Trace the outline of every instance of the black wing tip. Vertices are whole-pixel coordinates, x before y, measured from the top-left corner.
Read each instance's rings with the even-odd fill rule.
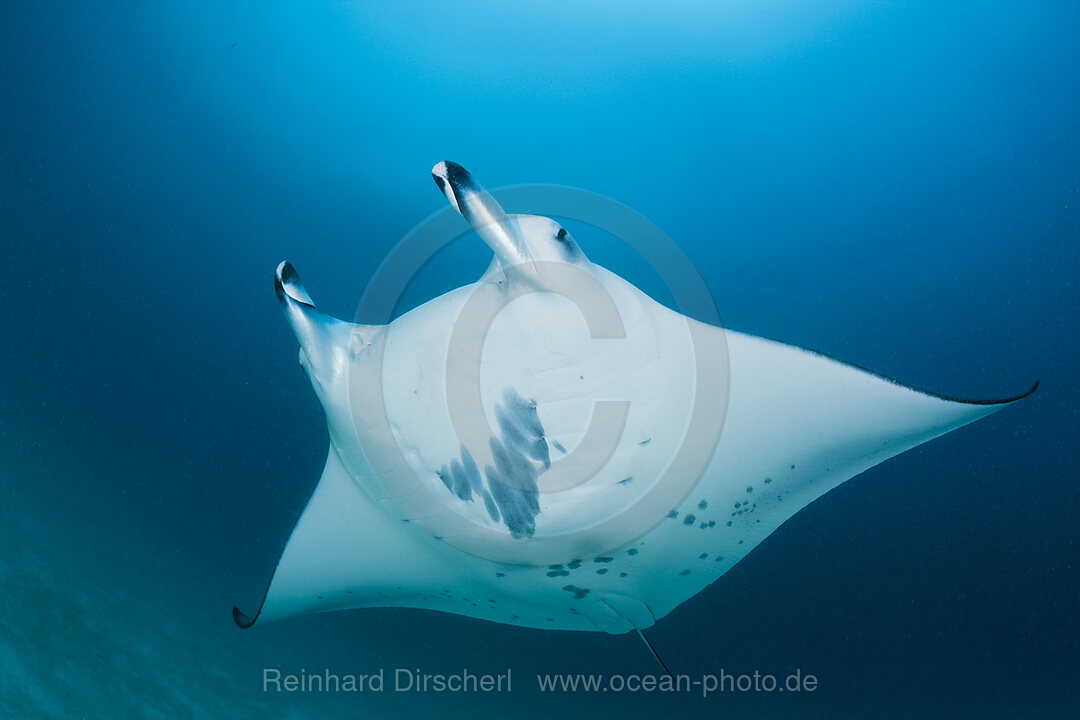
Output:
[[[259,613],[256,613],[255,617],[251,617],[240,611],[238,607],[234,606],[232,610],[233,619],[237,626],[243,629],[250,628],[256,622]]]
[[[1030,389],[1023,393],[1010,400],[1004,402],[1012,402],[1020,400],[1025,398],[1035,393],[1040,386],[1042,380],[1036,379]]]
[[[821,351],[797,345],[792,345],[778,340],[756,336],[751,336],[771,342],[792,347],[872,375],[893,384],[920,394],[946,401],[968,405],[992,406],[997,405],[1004,406],[1021,400],[1031,395],[1040,387],[1041,381],[1037,379],[1028,390],[1018,395],[1001,399],[982,400],[961,398],[920,388],[909,384],[852,362],[846,361]]]
[[[1034,393],[1040,385],[1040,380],[1036,380],[1028,390],[1020,394],[1014,396],[1001,399],[985,400],[975,400],[965,399],[945,398],[947,399],[970,405],[985,405],[989,406],[998,405],[1002,406],[1014,403],[1026,398]]]

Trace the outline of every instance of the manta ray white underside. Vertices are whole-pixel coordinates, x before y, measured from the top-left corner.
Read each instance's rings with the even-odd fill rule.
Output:
[[[721,576],[794,513],[849,478],[899,453],[988,415],[1025,396],[994,402],[967,402],[927,393],[805,349],[698,323],[653,301],[627,281],[591,263],[564,229],[548,218],[505,215],[493,199],[456,163],[439,163],[432,173],[447,198],[495,251],[495,262],[479,282],[436,298],[384,326],[353,325],[318,313],[291,266],[283,262],[276,274],[276,291],[301,345],[300,359],[326,412],[331,444],[322,478],[286,545],[258,612],[251,617],[233,608],[237,625],[338,609],[389,606],[426,608],[527,627],[619,633],[648,627]]]

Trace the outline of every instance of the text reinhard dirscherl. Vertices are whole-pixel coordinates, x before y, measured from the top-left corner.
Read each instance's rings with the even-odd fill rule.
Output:
[[[511,692],[511,672],[509,668],[502,674],[476,674],[467,669],[451,673],[426,673],[418,669],[396,668],[390,673],[382,668],[370,674],[337,674],[328,669],[317,672],[310,672],[302,668],[298,672],[284,673],[279,668],[263,668],[263,692],[309,693],[334,692],[358,693],[362,692],[379,693],[387,691],[396,692],[431,692],[472,693]]]
[[[328,669],[309,671],[303,668],[295,672],[286,673],[278,668],[263,668],[263,692],[308,693],[371,693],[394,692],[475,693],[512,692],[511,668],[502,673],[475,673],[467,669],[448,673],[429,673],[414,668],[397,668],[391,671],[381,668],[369,674],[337,674]],[[786,675],[776,675],[755,671],[751,674],[733,674],[721,669],[719,674],[707,673],[695,678],[689,675],[615,674],[558,674],[536,675],[537,688],[541,693],[556,692],[646,692],[700,693],[704,697],[717,693],[780,692],[813,693],[818,687],[818,677],[797,669]]]

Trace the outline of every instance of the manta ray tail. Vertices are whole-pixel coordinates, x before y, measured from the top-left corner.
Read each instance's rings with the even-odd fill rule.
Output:
[[[641,629],[636,629],[637,634],[645,644],[649,651],[671,679],[675,681],[675,677],[664,661],[660,657],[652,644]],[[234,607],[234,618],[236,611]]]

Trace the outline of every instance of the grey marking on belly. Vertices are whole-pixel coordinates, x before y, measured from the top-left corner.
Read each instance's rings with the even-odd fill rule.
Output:
[[[550,458],[548,444],[544,436],[544,429],[539,419],[536,403],[523,398],[512,388],[505,391],[502,405],[495,408],[496,417],[502,433],[502,443],[515,454],[540,462],[546,471],[550,466]]]
[[[482,480],[476,464],[471,455],[465,447],[461,446],[460,459],[454,459],[448,466],[444,464],[437,474],[447,488],[453,492],[458,498],[464,501],[471,501],[474,493],[481,495],[483,491],[482,486]]]
[[[491,438],[490,444],[495,463],[494,467],[489,465],[485,469],[485,474],[492,497],[501,512],[504,523],[514,538],[531,537],[535,531],[535,518],[539,511],[537,480],[540,472],[529,459],[513,453],[496,438]]]
[[[573,599],[577,600],[584,599],[591,590],[587,588],[582,588],[569,584],[563,587],[563,590],[572,593]]]
[[[481,498],[492,521],[504,523],[513,538],[528,538],[535,533],[535,520],[540,511],[537,479],[550,467],[549,449],[534,401],[526,400],[512,388],[505,391],[502,403],[494,408],[500,435],[488,439],[495,466],[487,465],[482,476],[471,454],[462,445],[460,456],[441,468],[437,474],[443,484],[461,500],[467,502]]]
[[[493,522],[499,522],[501,516],[498,508],[491,494],[486,489],[482,491],[486,509]]]

